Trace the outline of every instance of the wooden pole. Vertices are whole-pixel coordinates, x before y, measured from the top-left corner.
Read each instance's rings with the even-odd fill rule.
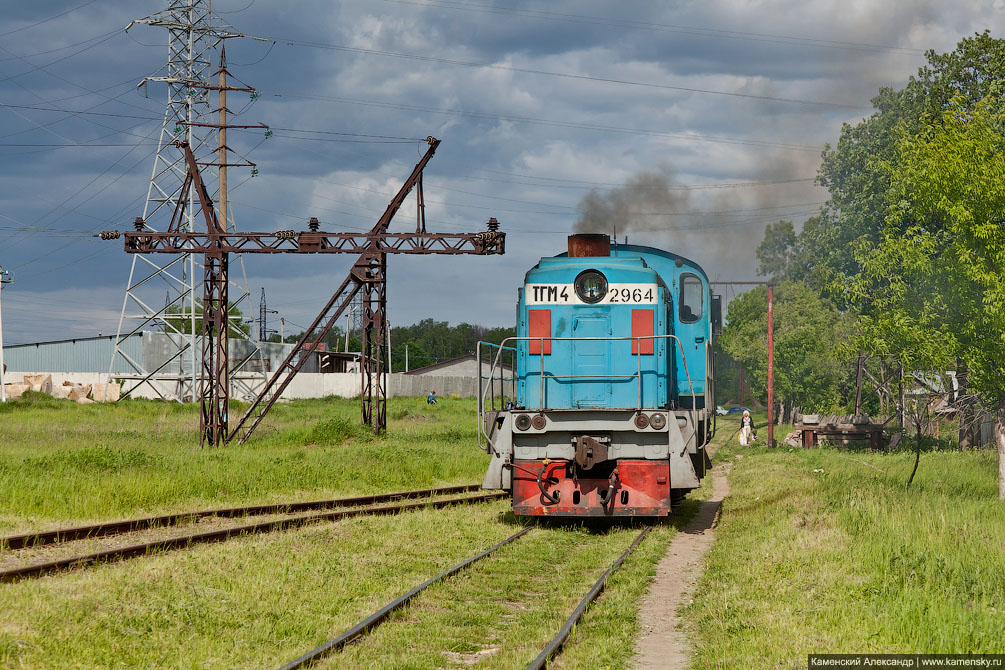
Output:
[[[220,67],[218,75],[219,117],[218,140],[218,185],[219,189],[218,198],[218,207],[220,214],[220,219],[224,232],[229,230],[227,167],[227,89],[225,45],[221,40]]]
[[[863,352],[860,351],[857,362],[857,371],[856,394],[855,409],[854,413],[856,418],[861,414],[861,395],[862,385],[863,363]]]
[[[775,447],[774,434],[774,393],[773,384],[774,352],[773,295],[773,285],[768,284],[768,306],[767,310],[768,324],[768,369],[767,373],[768,389],[768,443],[769,447]]]

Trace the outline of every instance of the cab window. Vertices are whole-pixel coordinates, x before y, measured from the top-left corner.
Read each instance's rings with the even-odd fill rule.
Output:
[[[703,308],[703,283],[698,276],[691,274],[683,274],[680,281],[679,320],[683,323],[694,323],[701,319]]]

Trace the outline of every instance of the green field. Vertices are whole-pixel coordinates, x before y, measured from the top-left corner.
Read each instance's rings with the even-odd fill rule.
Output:
[[[488,458],[477,450],[473,401],[445,401],[429,407],[422,398],[394,399],[389,408],[389,436],[377,438],[359,425],[359,402],[351,399],[309,400],[278,404],[246,445],[202,450],[198,445],[198,406],[134,400],[111,404],[80,405],[31,393],[29,398],[0,405],[0,532],[11,533],[79,521],[91,521],[204,507],[402,490],[481,481]]]
[[[926,451],[911,491],[904,490],[914,457],[909,451],[887,454],[831,449],[737,448],[730,420],[720,423],[720,461],[732,461],[731,487],[706,572],[685,616],[696,668],[803,667],[810,652],[998,652],[1005,646],[1005,507],[996,500],[994,453]],[[29,668],[67,667],[277,667],[335,635],[418,583],[520,529],[521,524],[502,501],[469,507],[330,523],[92,567],[0,587],[0,667]],[[323,399],[280,404],[248,445],[203,450],[196,445],[197,407],[142,401],[83,406],[35,395],[0,407],[0,533],[206,507],[392,491],[481,481],[486,457],[475,448],[474,401],[445,399],[431,408],[421,397],[390,400],[388,435],[376,437],[359,427],[356,400]],[[468,570],[431,588],[372,634],[318,666],[324,668],[508,668],[525,666],[554,633],[577,601],[637,532],[638,527],[546,524]],[[638,606],[665,546],[698,506],[693,500],[642,544],[582,621],[555,668],[630,668]]]
[[[503,501],[474,506],[323,524],[82,569],[0,587],[0,666],[19,668],[74,667],[218,668],[277,667],[341,632],[378,607],[449,566],[484,549],[522,527]],[[430,408],[423,398],[391,398],[388,434],[379,438],[358,427],[358,401],[331,399],[279,404],[248,445],[202,450],[196,445],[197,407],[138,401],[83,406],[34,394],[0,408],[0,533],[211,506],[325,497],[480,482],[487,459],[476,447],[474,400],[444,399]],[[520,668],[536,656],[600,574],[638,533],[639,527],[548,523],[457,576],[434,586],[360,643],[316,666],[324,668]],[[609,583],[608,590],[582,622],[555,667],[630,668],[636,630],[635,608],[668,541],[698,506],[693,501],[654,532]]]

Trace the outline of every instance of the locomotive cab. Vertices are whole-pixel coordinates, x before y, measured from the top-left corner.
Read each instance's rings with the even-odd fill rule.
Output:
[[[710,464],[704,448],[710,435],[713,382],[711,376],[711,303],[707,277],[697,264],[654,248],[623,245],[612,250],[607,235],[570,236],[569,253],[542,260],[528,272],[518,295],[517,335],[498,346],[480,342],[479,437],[492,457],[483,488],[511,490],[514,513],[521,515],[602,516],[666,516],[700,480]],[[511,378],[500,373],[506,360],[513,362]]]

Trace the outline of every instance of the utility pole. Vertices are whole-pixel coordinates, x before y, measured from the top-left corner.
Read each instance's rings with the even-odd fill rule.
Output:
[[[774,432],[774,425],[775,421],[774,412],[774,394],[773,390],[774,370],[774,349],[773,342],[774,336],[773,301],[773,284],[767,284],[768,298],[767,314],[768,324],[768,392],[769,421],[768,430],[768,437],[769,447],[775,447]]]
[[[767,286],[768,295],[767,316],[767,337],[768,359],[767,379],[768,429],[768,447],[775,447],[774,434],[774,391],[773,387],[774,373],[774,342],[773,296],[774,283],[766,281],[746,281],[728,282],[718,281],[709,283],[712,285],[743,286],[741,285]]]
[[[258,323],[259,329],[259,339],[261,343],[268,339],[270,333],[275,333],[276,331],[267,328],[267,314],[279,314],[278,310],[268,310],[267,308],[265,287],[262,287],[261,292]]]
[[[5,393],[3,377],[5,367],[4,365],[3,348],[2,325],[2,312],[0,312],[0,402],[6,402],[6,398]],[[0,265],[0,296],[2,296],[3,285],[13,283],[13,280],[10,276],[9,272],[5,270]]]

